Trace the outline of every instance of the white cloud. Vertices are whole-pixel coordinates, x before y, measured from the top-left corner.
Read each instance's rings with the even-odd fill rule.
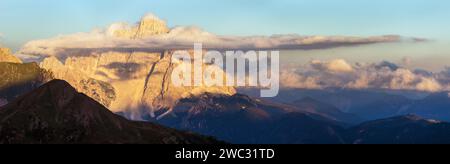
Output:
[[[324,62],[316,60],[312,61],[311,64],[312,67],[319,70],[331,72],[351,72],[353,71],[353,67],[344,60],[342,59],[337,59],[329,62]]]
[[[393,63],[385,62],[364,65],[362,64],[356,64],[352,65],[341,59],[338,59],[330,61],[314,61],[305,66],[298,66],[288,69],[281,74],[281,86],[288,88],[299,88],[314,89],[333,88],[366,89],[381,89],[404,90],[414,90],[431,92],[450,91],[450,74],[445,71],[436,74],[434,73],[427,74],[421,73],[423,71],[414,71],[404,68],[398,66]]]
[[[167,34],[156,35],[139,39],[120,38],[114,36],[115,31],[119,30],[136,28],[125,23],[116,23],[102,30],[96,30],[86,33],[79,33],[67,35],[63,35],[48,39],[31,41],[23,46],[19,53],[31,55],[56,56],[66,54],[68,50],[82,50],[111,49],[109,48],[130,50],[138,49],[142,51],[150,51],[172,49],[192,49],[194,43],[204,43],[204,48],[213,49],[235,49],[244,50],[275,49],[317,49],[366,44],[371,44],[389,42],[396,42],[403,41],[404,38],[394,35],[367,37],[328,36],[303,36],[295,34],[285,35],[261,36],[222,36],[213,34],[205,31],[198,27],[190,26],[184,26],[172,28]],[[165,22],[150,13],[142,19],[154,19],[165,25]]]

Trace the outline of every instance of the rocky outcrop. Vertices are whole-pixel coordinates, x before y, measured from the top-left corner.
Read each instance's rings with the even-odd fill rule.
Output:
[[[129,119],[140,120],[145,115],[149,115],[153,117],[163,116],[169,113],[176,103],[181,99],[204,93],[218,93],[228,95],[232,95],[237,91],[232,87],[209,87],[205,86],[191,87],[177,87],[172,84],[171,79],[172,70],[178,65],[171,61],[173,52],[169,51],[159,53],[139,52],[130,52],[128,53],[111,51],[103,53],[91,53],[85,56],[69,57],[62,62],[54,57],[44,59],[40,67],[52,71],[56,79],[63,79],[67,81],[79,91],[97,100],[114,112],[124,112]],[[90,79],[93,79],[100,82],[105,85],[87,86],[82,82]],[[168,110],[168,112],[160,115],[154,113],[161,110]]]
[[[12,54],[10,50],[11,49],[5,48],[1,48],[0,46],[0,62],[17,63],[22,63],[22,61],[18,58],[13,55]]]
[[[95,67],[95,63],[84,62],[84,60],[80,62],[75,62],[78,64],[72,64],[71,61],[75,59],[68,59],[68,66],[66,66],[62,63],[58,59],[54,57],[44,59],[40,64],[40,67],[47,70],[52,72],[54,77],[58,79],[63,79],[67,81],[79,91],[85,94],[94,99],[103,105],[109,107],[112,103],[116,97],[115,89],[108,83],[103,81],[92,78],[88,72],[89,67]],[[86,57],[82,59],[87,59]]]
[[[153,15],[147,15],[142,18],[140,22],[135,26],[131,27],[127,27],[126,25],[122,26],[123,25],[117,24],[113,25],[111,31],[110,31],[114,36],[122,38],[133,39],[140,39],[156,35],[165,34],[169,32],[169,28],[167,27],[166,22]]]

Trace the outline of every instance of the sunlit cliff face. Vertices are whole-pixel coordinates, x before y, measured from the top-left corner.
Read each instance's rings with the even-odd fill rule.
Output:
[[[132,119],[139,119],[142,114],[149,114],[157,118],[154,112],[165,109],[171,109],[180,99],[204,93],[211,93],[229,95],[236,93],[233,87],[209,87],[205,86],[181,87],[174,86],[171,82],[171,76],[173,69],[178,65],[171,61],[172,51],[168,51],[159,53],[135,52],[126,53],[110,51],[110,52],[90,54],[86,56],[77,56],[69,57],[63,62],[54,57],[45,58],[41,63],[41,67],[53,71],[56,78],[63,79],[67,81],[78,90],[97,100],[107,106],[114,112],[129,112]],[[95,84],[85,84],[92,79],[97,80]],[[96,85],[103,83],[107,85]]]
[[[125,112],[131,119],[138,120],[144,115],[150,115],[153,117],[162,117],[154,113],[160,110],[168,110],[169,113],[173,107],[180,99],[205,93],[210,93],[228,95],[236,93],[233,87],[209,87],[205,86],[181,87],[174,86],[171,82],[171,75],[174,68],[178,65],[172,61],[172,56],[174,52],[170,50],[158,51],[150,51],[135,49],[130,49],[126,51],[120,50],[110,49],[105,51],[98,50],[78,51],[69,51],[64,58],[57,58],[54,56],[44,58],[40,65],[43,68],[53,72],[55,78],[66,80],[79,91],[84,93],[100,102],[114,112]],[[147,15],[135,26],[130,27],[110,28],[109,33],[120,39],[141,40],[144,38],[159,36],[167,33],[169,29],[163,21],[151,15]]]
[[[21,60],[13,55],[10,49],[6,48],[4,48],[0,47],[0,62],[4,62],[17,63],[21,63]]]

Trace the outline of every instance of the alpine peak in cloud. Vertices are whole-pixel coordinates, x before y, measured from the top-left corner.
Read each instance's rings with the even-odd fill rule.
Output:
[[[254,49],[258,50],[265,49],[300,49],[300,50],[329,48],[343,46],[348,46],[392,42],[400,42],[406,40],[414,40],[395,35],[390,35],[366,37],[332,36],[304,36],[296,34],[277,35],[267,36],[236,36],[216,35],[205,31],[199,27],[191,26],[180,26],[171,28],[167,27],[167,23],[159,18],[152,14],[147,14],[136,25],[129,25],[126,23],[115,23],[104,29],[66,35],[61,35],[53,38],[40,40],[31,41],[23,46],[19,53],[23,55],[46,56],[57,56],[63,54],[68,49],[72,50],[75,49],[102,49],[102,50],[111,48],[118,49],[136,49],[150,51],[170,50],[179,49],[191,49],[194,43],[203,43],[205,49],[221,49],[219,50],[234,49],[247,50]]]

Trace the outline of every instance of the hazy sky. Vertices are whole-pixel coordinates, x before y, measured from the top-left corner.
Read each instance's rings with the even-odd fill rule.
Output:
[[[428,38],[436,40],[450,40],[450,1],[446,0],[299,0],[215,0],[211,1],[201,0],[100,0],[0,0],[0,34],[3,35],[0,42],[16,49],[29,40],[52,37],[57,35],[78,32],[86,32],[98,27],[104,27],[114,22],[123,21],[132,23],[138,21],[141,16],[149,12],[153,13],[168,21],[170,26],[183,25],[196,25],[216,34],[247,35],[264,35],[294,33],[309,35],[353,35],[360,36],[394,34]]]

